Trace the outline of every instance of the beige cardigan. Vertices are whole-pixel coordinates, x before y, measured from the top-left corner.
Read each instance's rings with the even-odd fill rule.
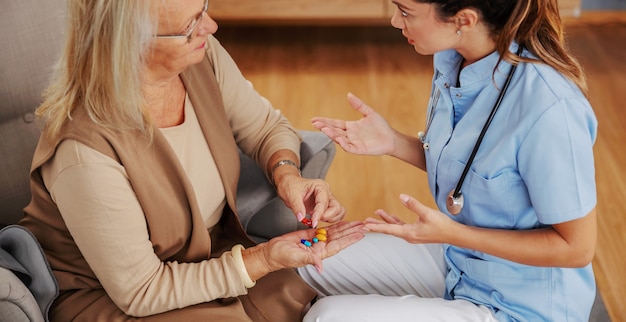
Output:
[[[93,124],[82,110],[76,112],[73,119],[64,130],[63,138],[75,140],[115,160],[123,166],[144,212],[147,226],[155,254],[165,263],[201,265],[210,270],[208,256],[217,257],[235,243],[252,244],[245,234],[235,214],[235,196],[239,167],[236,138],[240,146],[263,164],[275,150],[281,148],[280,134],[272,136],[275,144],[252,143],[252,136],[228,117],[226,111],[234,102],[222,102],[222,98],[237,99],[230,96],[224,96],[225,88],[235,82],[223,80],[228,77],[244,78],[231,71],[218,72],[220,64],[234,66],[229,57],[213,37],[209,37],[208,57],[200,64],[189,68],[182,76],[206,140],[224,185],[227,204],[218,227],[210,237],[205,227],[191,185],[184,171],[164,137],[156,130],[153,143],[149,144],[144,137],[132,132],[113,131]],[[25,210],[28,216],[21,222],[39,238],[59,282],[62,293],[50,315],[61,320],[85,318],[91,321],[100,319],[110,320],[115,316],[122,320],[127,318],[108,297],[74,241],[60,213],[46,189],[39,171],[40,166],[53,158],[57,145],[50,146],[42,139],[36,150],[32,168],[33,201]],[[264,278],[245,296],[234,302],[211,301],[215,298],[196,299],[184,305],[202,304],[177,311],[167,302],[141,306],[150,308],[138,315],[147,315],[168,311],[158,316],[178,319],[199,318],[205,319],[215,314],[223,315],[225,310],[234,319],[245,316],[242,307],[256,320],[288,321],[299,315],[302,308],[313,296],[313,292],[290,269],[271,274]],[[287,148],[299,145],[293,130],[279,113],[272,110],[267,113],[269,120],[274,116],[275,128],[270,132],[290,135],[292,139]],[[257,300],[253,306],[247,305],[255,294],[267,299],[275,291],[281,292],[281,307],[262,307]],[[221,260],[222,270],[232,268],[232,259],[227,252]],[[209,283],[198,287],[217,287],[224,276],[213,276]],[[246,291],[242,285],[237,292],[244,295]],[[277,282],[286,286],[276,291]],[[269,285],[262,280],[273,280]],[[251,97],[263,102],[262,98]]]

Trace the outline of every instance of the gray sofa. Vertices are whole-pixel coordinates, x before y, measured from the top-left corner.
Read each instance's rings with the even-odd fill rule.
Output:
[[[4,8],[0,12],[0,118],[0,155],[2,159],[0,167],[0,256],[0,321],[47,321],[47,312],[52,301],[57,294],[57,286],[36,240],[28,231],[14,224],[23,216],[22,210],[30,200],[29,171],[32,155],[40,134],[40,125],[34,115],[35,108],[40,104],[42,92],[49,78],[54,63],[61,49],[64,25],[65,0],[23,0],[19,1],[3,1]],[[237,204],[241,221],[252,239],[262,241],[283,233],[304,227],[281,201],[257,164],[245,155],[241,155],[241,178],[239,184]],[[318,132],[300,131],[303,139],[301,148],[302,170],[303,176],[313,178],[324,178],[335,153],[335,146],[326,136]]]

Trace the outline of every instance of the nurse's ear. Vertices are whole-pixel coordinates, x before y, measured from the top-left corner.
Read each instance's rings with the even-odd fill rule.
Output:
[[[474,9],[470,8],[466,8],[459,11],[452,19],[454,22],[458,31],[465,33],[475,28],[478,24],[482,23],[479,13]]]

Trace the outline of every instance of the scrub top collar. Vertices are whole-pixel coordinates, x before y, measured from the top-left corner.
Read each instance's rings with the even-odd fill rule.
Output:
[[[478,83],[483,83],[487,80],[491,81],[494,76],[494,69],[500,57],[497,51],[495,51],[485,57],[464,68],[460,74],[461,79],[460,83],[463,87],[476,85]],[[456,84],[459,70],[463,57],[455,50],[452,49],[436,53],[433,58],[435,73],[442,76],[451,84]],[[499,64],[497,71],[495,74],[495,79],[498,84],[502,83],[506,78],[511,67],[511,64],[503,60]],[[519,45],[514,42],[509,46],[509,50],[513,53],[517,52]]]

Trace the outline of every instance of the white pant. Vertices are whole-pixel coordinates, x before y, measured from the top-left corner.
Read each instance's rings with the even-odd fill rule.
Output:
[[[313,305],[304,318],[304,322],[331,322],[374,321],[378,322],[429,321],[497,321],[489,309],[464,300],[443,300],[444,280],[447,269],[441,245],[411,244],[399,238],[384,234],[370,233],[362,240],[323,262],[323,271],[320,275],[313,267],[309,266],[298,269],[302,278],[318,292],[320,299]]]

